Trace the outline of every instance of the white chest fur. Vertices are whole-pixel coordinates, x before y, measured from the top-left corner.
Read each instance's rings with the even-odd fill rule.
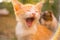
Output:
[[[22,23],[18,22],[16,28],[16,35],[18,40],[32,40],[30,36],[31,36],[35,34],[37,30],[36,25],[35,25],[31,28],[25,29],[25,27]]]

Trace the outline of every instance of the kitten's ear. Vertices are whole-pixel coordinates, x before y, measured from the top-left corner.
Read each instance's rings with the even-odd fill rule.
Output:
[[[36,7],[40,12],[42,8],[44,3],[46,3],[44,1],[40,1],[40,2],[36,4]]]
[[[18,10],[22,9],[23,5],[22,3],[18,2],[18,0],[12,0],[12,4],[13,4],[14,11],[18,11]]]

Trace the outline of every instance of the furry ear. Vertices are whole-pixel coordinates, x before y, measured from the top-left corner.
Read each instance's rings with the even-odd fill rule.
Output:
[[[12,0],[12,4],[13,4],[14,11],[17,11],[23,8],[23,4],[19,2],[17,1],[19,0]]]
[[[43,0],[44,1],[40,1],[40,2],[36,4],[36,7],[40,12],[42,8],[44,3],[46,2]]]

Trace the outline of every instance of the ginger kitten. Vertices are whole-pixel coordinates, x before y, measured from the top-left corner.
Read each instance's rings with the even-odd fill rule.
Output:
[[[49,40],[52,35],[52,31],[51,31],[44,26],[42,25],[40,25],[39,20],[41,11],[43,4],[43,2],[40,2],[35,5],[31,4],[27,4],[23,5],[22,3],[18,2],[18,0],[12,0],[12,2],[14,10],[16,16],[17,24],[15,32],[17,39],[18,40]]]

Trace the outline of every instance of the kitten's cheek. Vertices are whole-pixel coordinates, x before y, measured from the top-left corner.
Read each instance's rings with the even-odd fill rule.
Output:
[[[37,17],[40,17],[40,14],[38,13],[37,12],[35,16]]]

